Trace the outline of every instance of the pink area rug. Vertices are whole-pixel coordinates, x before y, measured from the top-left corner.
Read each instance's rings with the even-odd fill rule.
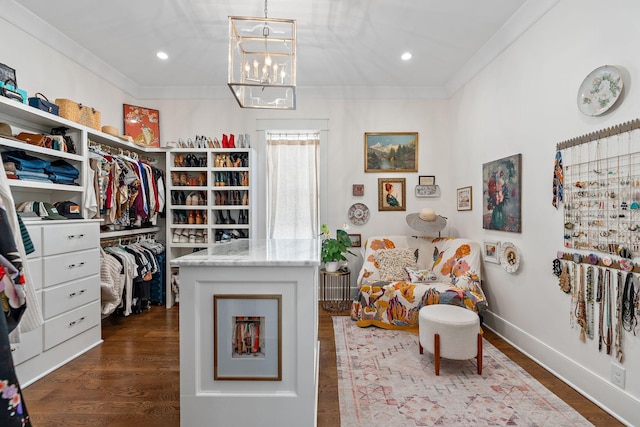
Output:
[[[488,342],[483,340],[483,374],[478,376],[475,358],[465,361],[442,359],[439,377],[434,374],[433,355],[425,351],[423,355],[419,355],[418,336],[410,332],[382,329],[374,327],[360,328],[348,316],[333,316],[333,322],[335,335],[341,419],[341,427],[452,426],[533,426],[539,427],[586,426],[593,425]]]

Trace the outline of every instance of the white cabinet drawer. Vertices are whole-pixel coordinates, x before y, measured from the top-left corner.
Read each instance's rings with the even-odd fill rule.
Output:
[[[42,281],[43,277],[42,266],[42,261],[41,257],[36,259],[29,259],[27,262],[29,272],[31,276],[33,286],[36,291],[42,288]]]
[[[97,247],[99,240],[99,228],[97,223],[84,224],[76,222],[72,224],[60,225],[54,224],[43,226],[43,256],[52,255],[93,248]]]
[[[59,316],[46,321],[43,326],[44,350],[47,350],[71,338],[100,323],[100,304],[98,300],[85,306],[78,308]]]
[[[42,327],[40,327],[28,332],[19,334],[21,342],[18,344],[11,344],[12,355],[15,366],[36,356],[42,352]]]
[[[34,252],[27,255],[27,259],[37,258],[42,255],[42,226],[38,225],[30,225],[27,223],[25,223],[30,238],[34,247]]]
[[[60,283],[64,283],[84,277],[94,275],[100,271],[99,249],[95,249],[88,251],[76,252],[62,255],[52,256],[44,258],[44,279],[43,286],[46,288]]]
[[[94,275],[62,285],[45,289],[42,296],[43,310],[43,315],[46,320],[65,312],[99,299],[100,297],[100,284],[98,275]]]

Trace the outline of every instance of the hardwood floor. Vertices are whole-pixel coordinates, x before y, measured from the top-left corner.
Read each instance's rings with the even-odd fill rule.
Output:
[[[103,426],[108,427],[168,427],[179,426],[179,351],[178,308],[152,307],[149,311],[126,318],[111,317],[103,321],[102,331],[104,343],[24,389],[25,401],[35,427]],[[334,336],[331,317],[336,314],[320,310],[319,337],[321,342],[318,417],[318,427],[335,427],[340,425]],[[531,374],[595,425],[611,427],[622,424],[488,330],[485,338]]]

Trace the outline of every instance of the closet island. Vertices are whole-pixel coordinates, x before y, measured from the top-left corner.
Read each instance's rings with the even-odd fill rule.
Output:
[[[318,370],[318,271],[320,263],[320,244],[318,240],[275,240],[242,239],[211,246],[201,251],[173,259],[171,265],[179,268],[180,294],[180,410],[181,425],[209,425],[214,419],[216,425],[235,426],[312,426],[316,425]]]

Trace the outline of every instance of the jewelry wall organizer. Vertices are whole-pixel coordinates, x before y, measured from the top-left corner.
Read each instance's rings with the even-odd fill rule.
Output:
[[[564,247],[569,248],[605,253],[631,259],[640,252],[640,118],[629,122],[563,142],[558,144],[557,149],[561,153],[564,164],[563,183],[564,226]]]

